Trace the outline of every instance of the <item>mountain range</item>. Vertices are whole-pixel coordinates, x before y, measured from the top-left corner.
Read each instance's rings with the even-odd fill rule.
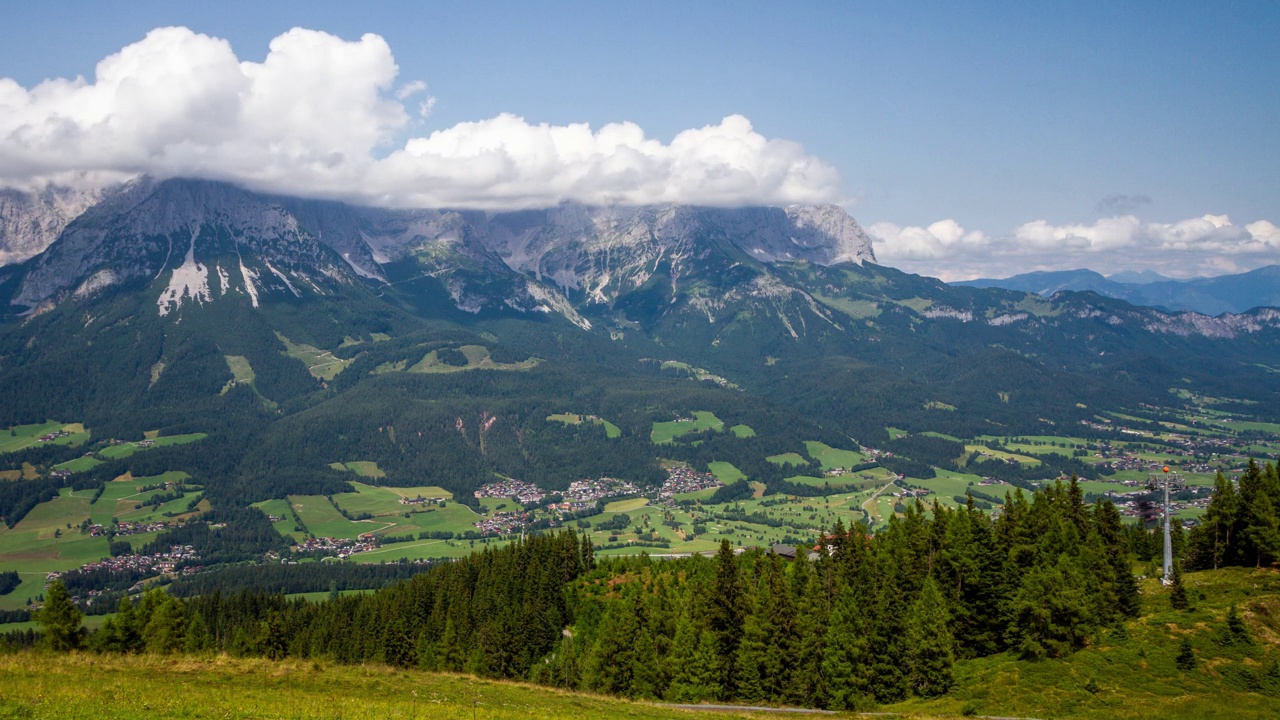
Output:
[[[871,241],[854,219],[834,206],[726,209],[684,206],[596,207],[567,204],[543,210],[502,213],[362,208],[340,203],[261,195],[215,181],[142,179],[107,191],[28,259],[0,269],[0,426],[60,419],[92,427],[95,438],[141,438],[144,431],[209,434],[203,443],[154,451],[133,463],[105,465],[100,473],[152,473],[179,466],[201,478],[215,507],[295,494],[325,494],[346,483],[331,463],[374,460],[392,483],[437,484],[463,496],[495,473],[559,488],[580,477],[607,475],[652,480],[665,450],[650,441],[652,424],[706,410],[758,433],[749,453],[775,454],[807,439],[876,446],[888,440],[888,428],[971,437],[991,433],[1040,433],[1094,419],[1099,411],[1205,396],[1268,418],[1280,407],[1280,311],[1266,308],[1214,316],[1141,307],[1093,293],[1038,294],[950,285],[876,264]],[[609,418],[621,431],[614,439],[588,425],[549,427],[547,417],[565,412]],[[11,226],[53,228],[63,219],[41,200],[29,219],[10,209]],[[32,252],[47,235],[27,233],[3,246]],[[749,452],[721,439],[717,452]]]
[[[1089,269],[1025,273],[1002,279],[979,279],[952,283],[959,286],[1006,289],[1037,293],[1046,297],[1062,291],[1091,292],[1108,297],[1122,299],[1134,304],[1173,310],[1187,310],[1210,315],[1241,312],[1260,307],[1280,307],[1280,265],[1269,265],[1245,273],[1184,280],[1170,279],[1149,271],[1142,273],[1121,273],[1106,277]]]

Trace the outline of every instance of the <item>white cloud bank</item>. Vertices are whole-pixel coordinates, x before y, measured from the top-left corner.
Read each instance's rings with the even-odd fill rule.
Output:
[[[951,218],[923,227],[904,227],[889,223],[876,223],[867,228],[876,241],[876,255],[885,264],[950,280],[996,277],[1039,270],[1058,270],[1086,267],[1108,275],[1119,271],[1152,269],[1173,278],[1241,272],[1280,260],[1280,227],[1266,220],[1236,226],[1226,215],[1206,215],[1173,223],[1144,223],[1132,214],[1101,219],[1091,224],[1055,225],[1043,220],[1026,223],[999,237],[966,230]]]
[[[147,173],[160,177],[186,176],[234,181],[258,190],[392,206],[502,208],[549,206],[568,199],[591,203],[789,204],[839,201],[840,179],[835,169],[792,142],[760,136],[745,117],[729,116],[718,124],[682,131],[668,144],[650,138],[634,123],[611,123],[595,130],[586,124],[536,125],[509,113],[401,141],[414,117],[427,117],[436,101],[417,80],[396,86],[398,68],[386,40],[372,33],[352,42],[321,32],[297,28],[275,38],[263,63],[240,62],[228,42],[179,27],[159,28],[98,63],[93,79],[52,79],[26,89],[10,78],[0,78],[0,185],[29,188],[50,183],[98,183]]]

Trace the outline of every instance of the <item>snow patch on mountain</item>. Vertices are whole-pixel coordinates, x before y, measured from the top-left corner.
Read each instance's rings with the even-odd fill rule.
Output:
[[[173,271],[166,288],[160,295],[157,301],[160,316],[165,316],[171,311],[179,310],[186,298],[201,304],[214,301],[208,283],[208,271],[206,267],[195,260],[194,253],[198,233],[193,233],[183,264]]]
[[[243,264],[242,260],[239,267],[245,286],[245,292],[249,297],[253,308],[259,307],[259,300],[258,291],[255,282],[257,279],[257,275]]]

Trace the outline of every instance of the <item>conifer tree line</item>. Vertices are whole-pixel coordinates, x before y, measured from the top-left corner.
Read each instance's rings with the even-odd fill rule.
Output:
[[[1280,473],[1270,461],[1261,467],[1252,459],[1236,483],[1218,472],[1211,501],[1199,524],[1191,530],[1187,543],[1190,566],[1196,569],[1214,569],[1225,566],[1241,566],[1262,567],[1280,561]]]
[[[87,639],[75,632],[80,617],[52,590],[45,614],[60,628],[46,631],[64,648],[83,646],[102,652],[226,652],[236,655],[321,658],[340,663],[383,662],[393,666],[464,672],[640,698],[761,702],[844,709],[948,692],[955,660],[1011,651],[1028,658],[1061,657],[1081,647],[1100,630],[1138,614],[1138,592],[1121,515],[1108,500],[1088,505],[1074,479],[1034,493],[1009,495],[1004,513],[994,519],[974,506],[926,508],[918,501],[872,537],[862,523],[832,528],[811,561],[802,547],[794,562],[756,548],[737,553],[724,541],[714,558],[652,559],[646,556],[596,559],[590,542],[569,529],[478,553],[367,595],[331,595],[327,602],[307,602],[259,592],[213,593],[183,601],[153,589],[138,602],[122,601],[120,611]]]

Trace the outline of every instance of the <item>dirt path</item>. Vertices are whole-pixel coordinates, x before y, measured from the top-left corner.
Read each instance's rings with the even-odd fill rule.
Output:
[[[878,517],[878,512],[874,513],[870,510],[867,509],[867,505],[876,501],[881,494],[888,490],[888,488],[895,485],[896,481],[894,479],[878,490],[867,500],[859,507],[870,517],[875,513]]]

